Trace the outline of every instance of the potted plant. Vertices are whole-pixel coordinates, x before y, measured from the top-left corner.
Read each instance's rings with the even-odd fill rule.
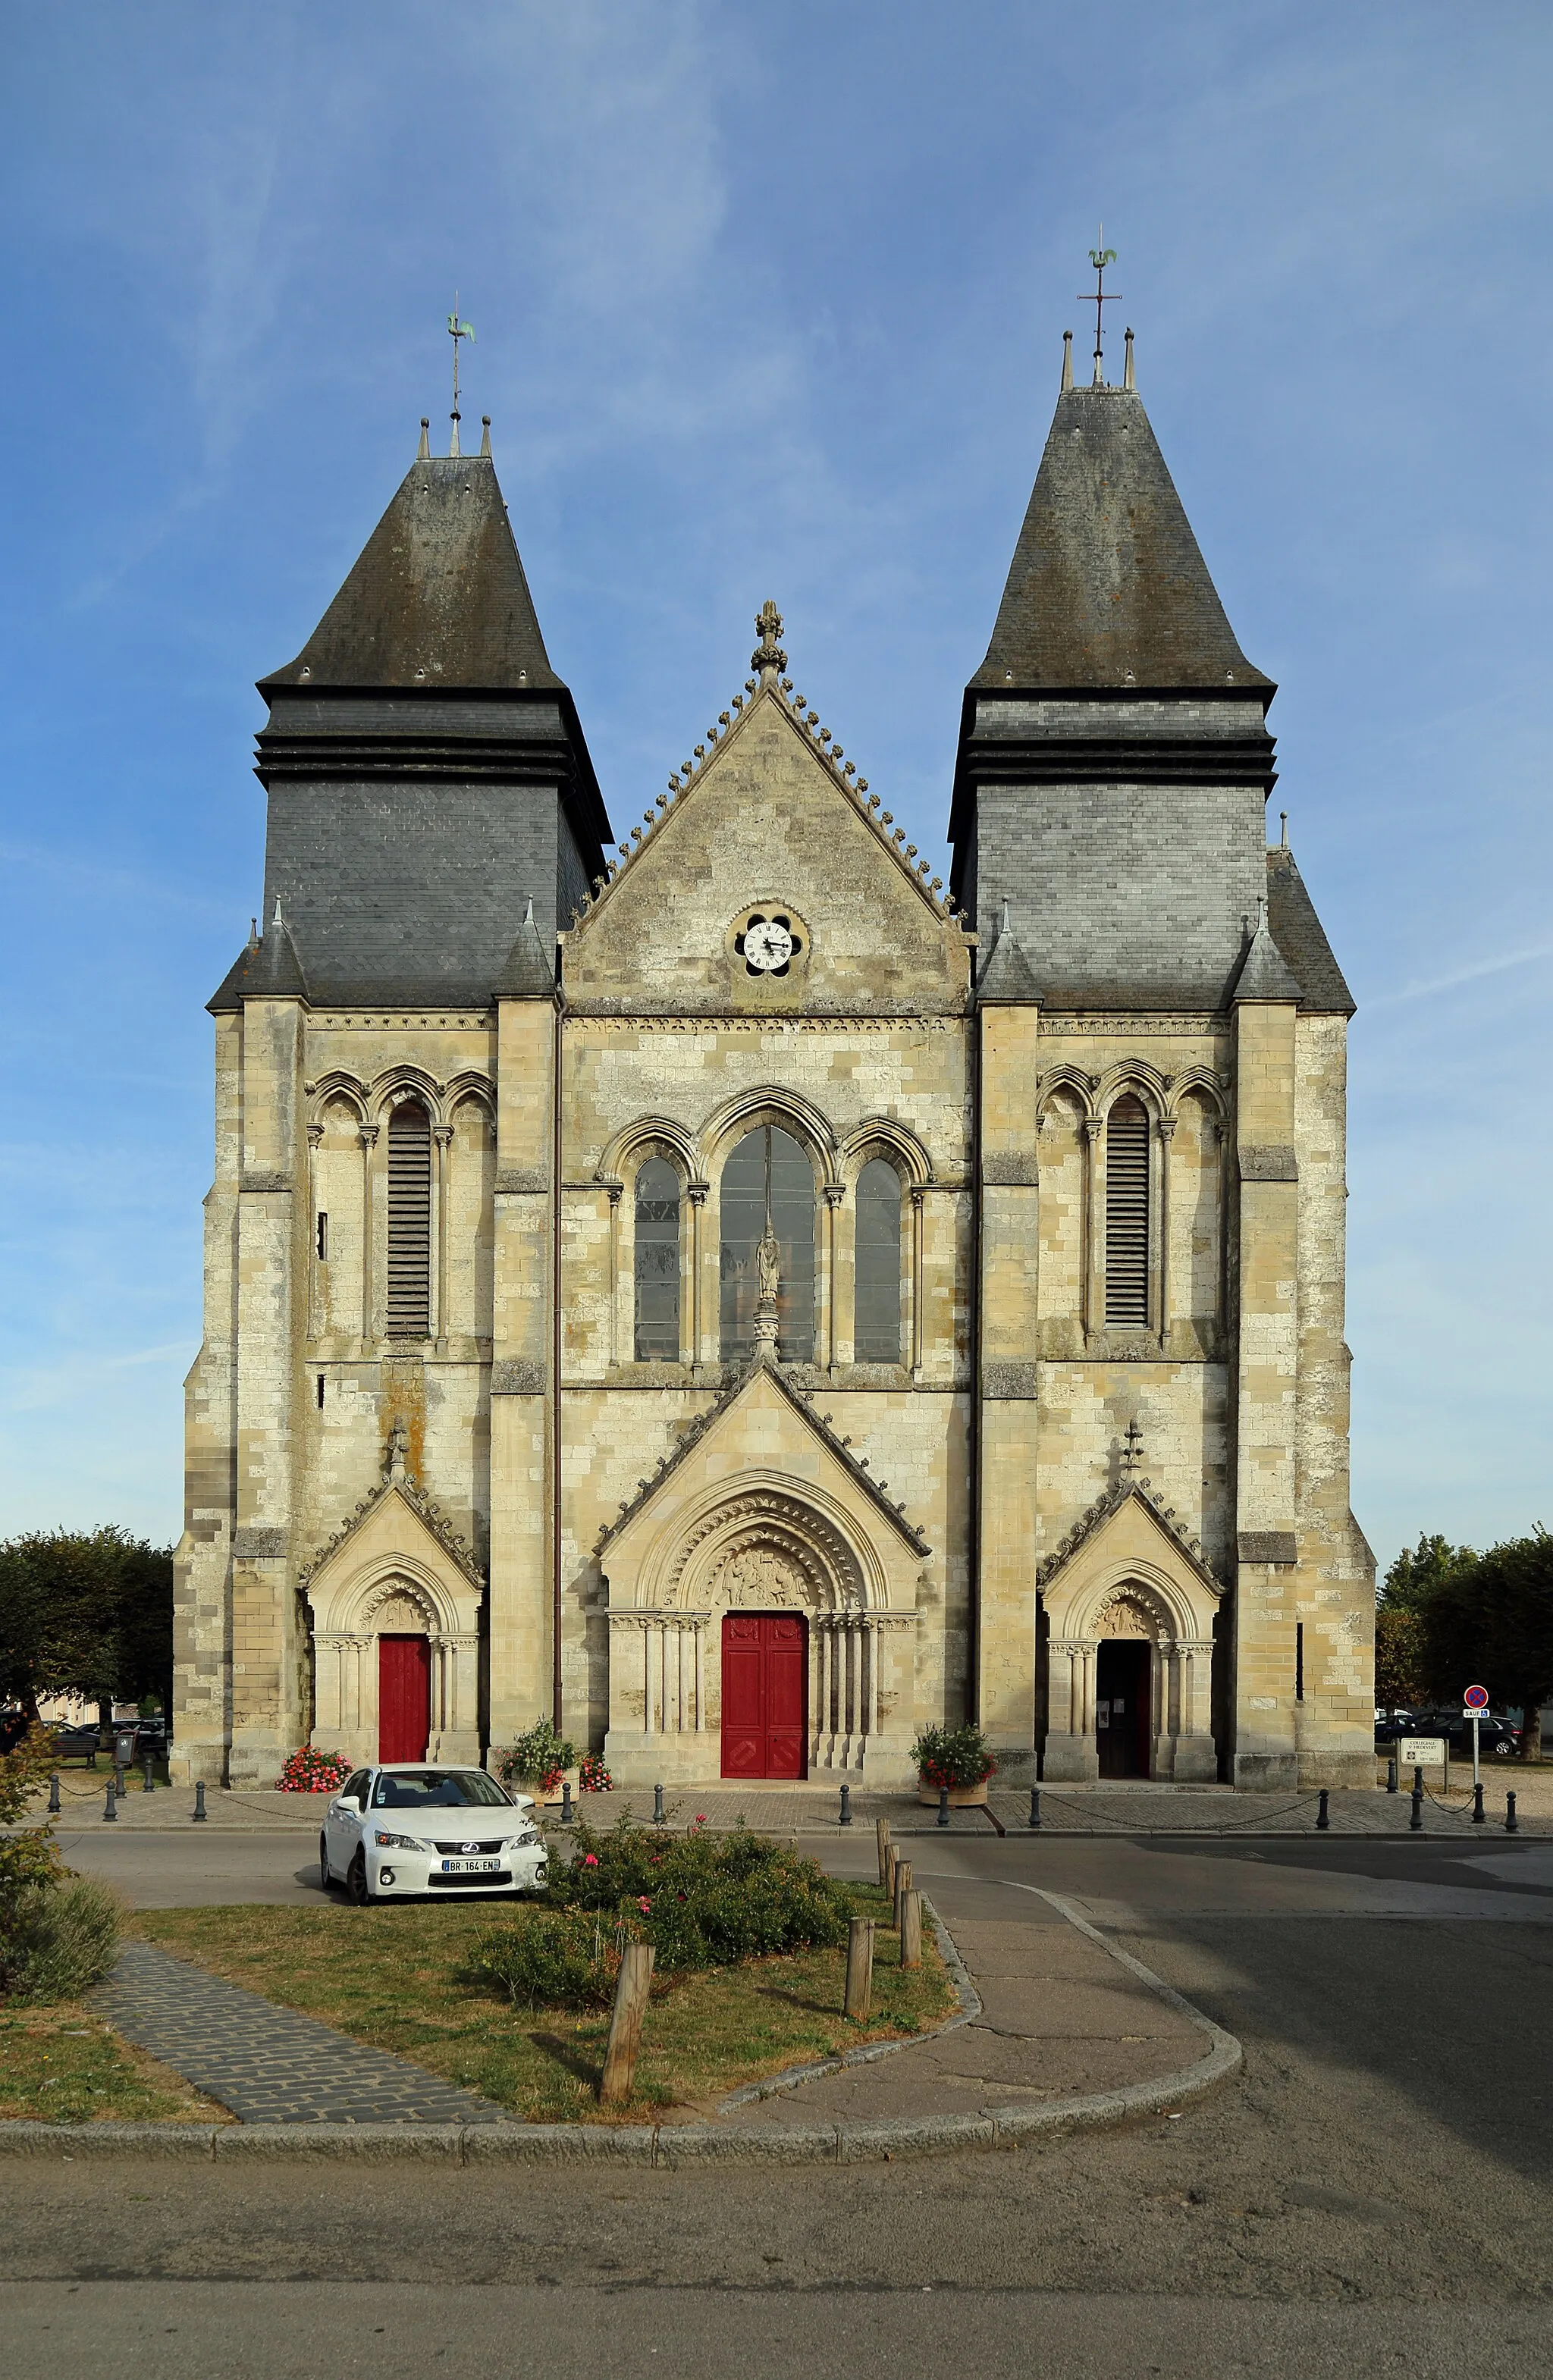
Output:
[[[549,1718],[541,1718],[512,1743],[498,1764],[498,1773],[504,1782],[516,1786],[542,1804],[561,1803],[564,1785],[569,1782],[576,1792],[578,1785],[576,1756],[573,1743],[559,1734]]]
[[[918,1797],[920,1803],[936,1804],[942,1791],[948,1790],[951,1806],[984,1805],[988,1798],[988,1780],[998,1766],[978,1726],[968,1725],[952,1730],[931,1727],[921,1730],[912,1750],[918,1767]]]

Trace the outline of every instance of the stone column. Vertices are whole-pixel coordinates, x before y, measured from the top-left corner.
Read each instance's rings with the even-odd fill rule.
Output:
[[[323,1127],[320,1123],[307,1126],[307,1228],[309,1238],[307,1257],[307,1332],[309,1342],[316,1342],[322,1328],[320,1288],[320,1261],[317,1244],[318,1211],[317,1153],[323,1136]]]
[[[1083,1327],[1086,1342],[1104,1327],[1103,1264],[1103,1234],[1100,1222],[1100,1160],[1098,1148],[1104,1120],[1092,1116],[1084,1118],[1083,1211]]]
[[[362,1305],[361,1335],[364,1351],[370,1351],[376,1342],[375,1257],[374,1247],[375,1171],[374,1157],[380,1128],[374,1124],[362,1124],[358,1135],[363,1156],[362,1179]]]
[[[709,1184],[703,1181],[693,1181],[686,1184],[686,1196],[690,1207],[691,1238],[690,1268],[691,1279],[689,1361],[695,1366],[707,1361],[703,1342],[703,1260],[704,1213]],[[682,1319],[682,1346],[684,1342],[684,1325]]]
[[[910,1190],[911,1220],[911,1366],[915,1378],[920,1377],[923,1360],[925,1281],[924,1247],[924,1220],[925,1191],[921,1185],[914,1184]]]
[[[843,1184],[828,1184],[823,1186],[825,1214],[824,1300],[823,1315],[824,1361],[830,1370],[834,1371],[838,1365],[840,1339],[839,1320],[838,1212],[844,1196]]]
[[[1092,1641],[1050,1639],[1048,1648],[1049,1678],[1049,1725],[1045,1742],[1043,1777],[1051,1781],[1079,1781],[1098,1775],[1098,1746],[1095,1731],[1093,1685],[1095,1647]]]
[[[1183,1781],[1212,1781],[1219,1776],[1218,1755],[1211,1730],[1211,1673],[1214,1646],[1211,1639],[1184,1639],[1178,1642],[1179,1714],[1174,1775]]]
[[[1162,1352],[1171,1319],[1171,1146],[1176,1128],[1175,1119],[1164,1118],[1157,1124],[1158,1160],[1158,1256],[1155,1269],[1156,1283],[1151,1283],[1159,1338]]]

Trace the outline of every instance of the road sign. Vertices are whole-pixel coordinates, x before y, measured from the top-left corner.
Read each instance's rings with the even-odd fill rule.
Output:
[[[1463,1695],[1463,1704],[1467,1713],[1483,1712],[1487,1709],[1490,1698],[1487,1690],[1481,1685],[1474,1684],[1466,1689]]]

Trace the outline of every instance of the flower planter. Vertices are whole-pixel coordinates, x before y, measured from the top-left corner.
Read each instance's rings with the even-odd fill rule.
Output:
[[[515,1784],[514,1790],[531,1796],[537,1806],[558,1807],[563,1804],[565,1786],[569,1784],[575,1807],[580,1791],[579,1767],[574,1767],[564,1770],[548,1789],[540,1780],[521,1781]]]
[[[948,1788],[950,1807],[984,1806],[988,1801],[989,1779],[984,1779],[975,1785],[952,1786]],[[918,1802],[922,1804],[937,1807],[940,1802],[941,1788],[918,1776]]]

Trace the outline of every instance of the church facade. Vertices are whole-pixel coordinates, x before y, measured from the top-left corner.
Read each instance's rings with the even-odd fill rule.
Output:
[[[985,661],[965,694],[944,887],[797,686],[768,602],[746,677],[638,824],[614,841],[572,697],[551,666],[490,455],[419,455],[303,652],[267,680],[257,769],[269,800],[263,921],[214,997],[217,1167],[206,1205],[205,1339],[188,1384],[187,1519],[177,1567],[176,1770],[263,1785],[300,1742],[381,1758],[490,1759],[542,1714],[627,1782],[804,1778],[903,1786],[920,1727],[978,1719],[1010,1783],[1131,1776],[1275,1789],[1373,1780],[1373,1560],[1350,1512],[1343,1298],[1346,988],[1289,850],[1266,839],[1271,686],[1237,647],[1132,381],[1062,388]]]

